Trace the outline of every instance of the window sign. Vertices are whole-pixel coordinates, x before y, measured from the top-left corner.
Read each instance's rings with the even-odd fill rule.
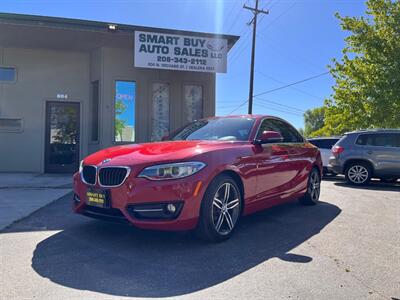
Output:
[[[169,115],[169,106],[170,96],[169,85],[165,83],[153,83],[152,88],[152,132],[151,141],[160,141],[163,137],[169,133],[170,122]]]
[[[116,81],[115,86],[115,142],[135,142],[135,101],[136,83],[132,81]]]
[[[226,73],[227,67],[228,40],[224,38],[215,38],[193,35],[191,36],[152,32],[135,31],[135,41],[134,66],[148,68],[177,70],[182,71],[208,72],[215,73]]]
[[[200,119],[203,117],[203,89],[201,85],[185,85],[184,88],[184,99],[185,103],[184,112],[186,119],[187,122],[191,122],[195,120]]]

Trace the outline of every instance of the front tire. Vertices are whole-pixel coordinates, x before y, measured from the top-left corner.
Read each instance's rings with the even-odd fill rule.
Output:
[[[365,163],[361,162],[356,162],[351,164],[346,168],[345,175],[346,179],[350,184],[358,186],[362,186],[368,184],[371,178],[372,172],[370,166]]]
[[[219,242],[229,239],[236,228],[242,211],[242,198],[240,190],[236,182],[230,176],[224,175],[220,175],[213,180],[207,189],[203,198],[200,211],[199,221],[196,232],[199,237],[204,240],[214,242]]]
[[[299,199],[299,202],[303,205],[315,205],[319,202],[320,190],[321,178],[319,170],[317,168],[313,168],[310,173],[309,176],[307,190],[305,195]]]

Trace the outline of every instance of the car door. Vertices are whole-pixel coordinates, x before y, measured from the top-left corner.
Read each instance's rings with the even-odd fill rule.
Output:
[[[284,141],[281,143],[271,143],[258,146],[258,151],[255,155],[256,165],[257,165],[256,182],[257,200],[262,201],[273,198],[277,199],[281,195],[291,189],[291,180],[295,175],[295,171],[292,164],[290,151],[293,151],[291,144],[288,140],[285,141],[285,136],[288,137],[282,121],[274,118],[267,118],[263,120],[257,133],[257,137],[259,137],[263,131],[275,131],[280,133],[284,137]]]
[[[310,148],[304,139],[293,126],[288,123],[281,120],[277,120],[281,129],[281,133],[284,138],[284,141],[288,148],[289,155],[289,159],[286,167],[289,175],[287,179],[288,183],[285,187],[285,193],[289,195],[302,189],[307,184],[310,166],[315,158],[315,153],[313,149],[314,148]]]
[[[380,176],[392,176],[390,175],[400,176],[400,133],[373,133],[369,134],[364,134],[359,136],[355,144],[364,145],[363,150],[363,155],[369,160],[373,162],[375,175]]]

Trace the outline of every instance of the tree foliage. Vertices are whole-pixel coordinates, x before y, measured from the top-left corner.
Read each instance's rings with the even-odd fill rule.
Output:
[[[350,35],[345,39],[346,45],[343,51],[343,57],[340,61],[334,60],[330,69],[331,73],[336,81],[331,98],[325,101],[325,126],[312,134],[317,135],[325,135],[340,134],[346,131],[364,128],[400,128],[400,2],[388,0],[368,0],[366,17],[344,17],[336,15],[340,20],[343,30],[349,31]]]
[[[325,108],[323,107],[319,107],[317,108],[307,110],[304,114],[304,136],[308,137],[312,136],[316,136],[313,134],[324,126],[324,120]]]

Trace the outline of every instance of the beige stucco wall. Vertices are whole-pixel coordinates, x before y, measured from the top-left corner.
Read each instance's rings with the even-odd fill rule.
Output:
[[[81,116],[87,115],[89,95],[89,69],[90,63],[89,54],[84,52],[57,51],[44,49],[1,48],[1,64],[7,66],[15,66],[17,70],[17,81],[14,83],[0,84],[1,89],[0,100],[0,117],[19,117],[23,119],[24,124],[23,132],[17,133],[0,132],[0,171],[25,172],[43,172],[44,168],[45,103],[45,101],[61,101],[56,98],[58,93],[68,94],[68,101],[76,101],[81,102]],[[87,153],[87,147],[88,125],[85,118],[81,118],[81,154]]]
[[[165,82],[170,84],[170,125],[172,130],[184,125],[183,106],[183,84],[201,84],[203,88],[203,113],[204,117],[215,115],[215,74],[195,72],[185,72],[137,68],[133,67],[133,49],[105,48],[99,48],[86,52],[63,51],[44,49],[4,48],[0,47],[0,65],[17,67],[17,83],[0,84],[0,117],[21,117],[24,122],[24,129],[22,133],[10,133],[0,132],[0,172],[8,171],[15,172],[44,172],[45,101],[63,101],[56,98],[57,93],[68,94],[68,101],[77,101],[81,103],[81,145],[80,153],[81,158],[97,150],[114,145],[114,106],[115,80],[127,80],[136,82],[136,142],[144,142],[150,140],[151,128],[151,86],[153,82]],[[90,96],[90,82],[100,80],[99,129],[99,143],[93,143],[89,141],[90,108],[89,104]]]

